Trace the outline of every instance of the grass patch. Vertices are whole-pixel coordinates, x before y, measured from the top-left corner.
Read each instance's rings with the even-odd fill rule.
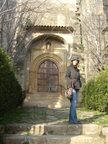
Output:
[[[47,113],[46,115],[47,108],[42,108],[34,107],[28,108],[30,107],[20,107],[16,109],[4,114],[4,116],[0,116],[0,124],[4,124],[19,123],[33,123],[42,122],[46,120],[46,117]]]
[[[59,109],[51,109],[43,107],[20,107],[13,111],[11,111],[8,113],[7,114],[5,113],[3,117],[0,117],[0,124],[8,124],[19,123],[36,124],[42,123],[53,122],[61,121],[63,123],[67,123],[69,114],[69,108]],[[82,123],[94,123],[99,125],[106,126],[108,127],[108,113],[95,111],[87,110],[84,108],[79,108],[77,109],[78,115],[78,119],[82,121]]]
[[[108,127],[108,113],[104,112],[95,111],[84,109],[86,108],[82,108],[78,109],[78,115],[80,120],[85,123],[92,123],[104,126],[104,127]]]

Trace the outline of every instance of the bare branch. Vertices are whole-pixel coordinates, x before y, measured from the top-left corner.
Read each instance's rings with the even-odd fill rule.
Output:
[[[1,12],[4,7],[4,5],[5,5],[7,0],[5,0],[0,9]]]

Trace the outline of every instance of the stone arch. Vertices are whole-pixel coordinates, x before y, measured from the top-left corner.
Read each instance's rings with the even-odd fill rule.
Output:
[[[66,40],[61,36],[56,34],[41,34],[31,40],[30,41],[27,45],[27,51],[28,53],[31,48],[32,48],[33,44],[35,44],[41,40],[43,40],[43,42],[47,41],[48,39],[55,40],[61,43],[61,44],[65,44],[63,45],[67,44]]]
[[[63,65],[63,61],[60,57],[55,54],[49,53],[46,53],[42,54],[35,58],[35,59],[32,63],[30,69],[31,70],[30,73],[29,78],[30,76],[29,81],[30,79],[29,85],[29,89],[30,91],[35,90],[37,91],[37,71],[39,67],[42,62],[49,59],[50,60],[56,64],[59,70],[59,84],[62,85],[62,79]]]
[[[49,36],[48,37],[53,39],[51,40],[56,40],[60,42],[62,44],[66,46],[64,47],[67,47],[66,42],[67,41],[63,38],[62,37],[61,35],[53,34],[38,34],[38,36],[36,37],[28,44],[26,53],[25,64],[25,71],[26,73],[24,79],[24,85],[26,86],[24,86],[27,91],[32,92],[30,91],[35,90],[36,86],[36,82],[33,82],[36,78],[34,74],[35,73],[36,73],[34,66],[36,65],[37,66],[39,65],[39,61],[40,62],[45,59],[49,59],[55,62],[55,65],[56,63],[60,71],[59,72],[59,78],[60,84],[62,84],[61,79],[64,79],[62,75],[60,74],[63,73],[63,69],[66,69],[62,67],[66,66],[65,65],[64,63],[64,66],[62,66],[63,64],[62,65],[63,58],[62,60],[61,56],[59,56],[53,53],[47,51],[43,54],[41,53],[44,53],[40,51],[40,55],[38,57],[37,55],[35,59],[32,59],[31,52],[31,51],[33,47],[32,43],[33,44],[34,44],[35,47],[36,43],[36,42],[40,41],[40,40],[45,38],[45,36]],[[37,68],[39,67],[35,67]]]

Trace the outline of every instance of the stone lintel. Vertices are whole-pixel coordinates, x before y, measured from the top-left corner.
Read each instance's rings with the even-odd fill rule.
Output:
[[[30,26],[26,27],[27,32],[33,31],[34,32],[44,32],[49,31],[53,32],[66,33],[72,33],[74,31],[73,27],[69,26],[68,27],[66,26],[48,26],[50,25],[46,26],[42,25],[43,26],[39,25],[35,25],[37,26]]]

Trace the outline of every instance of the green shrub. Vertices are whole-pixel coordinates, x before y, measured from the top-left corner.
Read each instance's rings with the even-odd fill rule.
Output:
[[[22,91],[21,87],[18,82],[16,78],[12,67],[11,62],[8,55],[2,50],[0,48],[0,112],[1,114],[10,110],[14,108],[15,108],[21,104],[22,104],[23,99],[22,95]]]
[[[83,86],[82,91],[83,98],[82,100],[83,106],[87,108],[88,109],[103,111],[108,111],[108,68],[100,72],[97,76],[90,80]]]

